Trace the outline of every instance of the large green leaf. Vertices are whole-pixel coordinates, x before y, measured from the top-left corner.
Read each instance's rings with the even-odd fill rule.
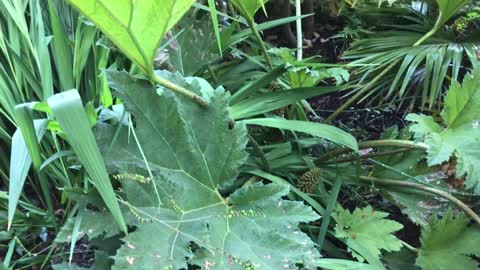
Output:
[[[90,124],[77,90],[70,90],[53,96],[48,99],[48,103],[55,117],[63,131],[65,136],[73,150],[77,155],[81,163],[90,177],[93,183],[99,192],[109,210],[110,210],[120,229],[126,233],[127,229],[111,183],[109,178],[101,155],[92,132],[90,128]]]
[[[399,251],[402,246],[401,241],[391,234],[403,228],[403,225],[395,221],[386,219],[388,213],[376,211],[369,206],[363,209],[357,208],[352,214],[350,211],[340,208],[332,215],[337,223],[335,230],[335,235],[339,238],[344,239],[349,249],[357,259],[361,260],[365,259],[372,264],[380,258],[382,249],[388,251]]]
[[[150,222],[137,225],[137,230],[124,239],[125,243],[117,253],[114,269],[158,269],[163,266],[172,269],[187,269],[187,263],[201,265],[206,269],[236,269],[241,265],[251,265],[261,269],[297,269],[296,263],[312,266],[318,265],[319,255],[309,237],[298,230],[298,223],[316,220],[318,216],[312,209],[299,202],[281,200],[289,191],[288,186],[275,184],[266,185],[259,183],[239,189],[226,197],[220,188],[229,186],[237,176],[239,167],[247,157],[244,149],[247,142],[245,124],[239,123],[232,129],[228,128],[227,96],[222,87],[211,92],[195,80],[188,83],[179,76],[164,72],[156,74],[186,88],[209,99],[211,105],[205,110],[168,91],[158,90],[147,81],[135,80],[125,72],[107,71],[110,85],[124,102],[125,107],[133,116],[135,127],[134,139],[129,139],[127,130],[123,130],[114,141],[115,126],[100,126],[98,130],[98,140],[103,149],[108,168],[114,174],[129,174],[152,175],[151,181],[144,183],[132,180],[123,180],[122,184],[127,200],[126,204],[139,220]],[[157,196],[156,189],[162,203],[160,208],[157,203]]]
[[[358,152],[358,144],[355,138],[350,134],[340,129],[330,125],[304,121],[290,120],[274,118],[261,118],[259,119],[250,119],[242,121],[247,124],[254,125],[259,125],[263,126],[283,129],[300,132],[306,133],[315,136],[326,139],[340,145],[348,147]]]
[[[480,238],[480,229],[477,225],[469,226],[470,220],[464,214],[454,217],[451,210],[440,220],[433,216],[428,225],[423,228],[421,238],[422,247],[419,250],[416,264],[422,267],[423,270],[446,270],[453,269],[472,270],[479,269],[479,263],[470,256],[480,256],[480,245],[478,245]]]
[[[193,4],[194,0],[144,0],[140,1],[122,0],[66,0],[100,28],[104,34],[144,71],[148,74],[152,74],[152,68],[153,60],[164,34],[170,30]]]
[[[425,137],[425,143],[429,145],[427,160],[430,166],[437,165],[447,161],[455,154],[458,161],[457,168],[457,176],[467,175],[466,184],[466,188],[474,188],[475,193],[480,193],[480,170],[477,164],[480,162],[480,128],[478,128],[478,122],[480,118],[480,70],[476,70],[474,74],[466,74],[462,85],[454,81],[445,98],[445,107],[441,114],[444,121],[445,127],[439,130],[432,120],[424,116],[414,115],[410,115],[406,118],[416,123],[411,126],[411,130],[416,133],[417,138]]]
[[[480,69],[473,75],[468,74],[465,78],[462,85],[454,80],[444,100],[445,107],[441,114],[442,117],[445,123],[451,130],[466,125],[472,125],[473,121],[480,120]]]

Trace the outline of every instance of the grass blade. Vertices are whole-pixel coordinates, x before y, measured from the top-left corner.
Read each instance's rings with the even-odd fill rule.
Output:
[[[274,92],[262,93],[257,93],[242,101],[231,106],[229,109],[231,117],[236,120],[250,117],[264,113],[293,104],[304,99],[344,90],[352,87],[350,86],[343,86],[339,87],[333,86],[324,86],[320,87],[298,88]]]
[[[218,49],[220,53],[220,56],[222,56],[222,43],[221,39],[217,12],[215,4],[215,0],[208,0],[209,7],[210,13],[210,17],[211,15],[214,30],[217,41]]]
[[[74,88],[74,82],[73,73],[69,71],[73,70],[73,60],[71,47],[68,45],[69,40],[62,25],[60,20],[55,6],[52,2],[52,0],[48,0],[48,4],[50,19],[53,35],[53,42],[52,46],[55,63],[58,73],[59,82],[61,91],[69,90]]]
[[[26,103],[15,106],[15,115],[16,121],[22,133],[23,138],[26,145],[41,187],[43,193],[44,199],[46,202],[50,219],[56,229],[55,215],[54,211],[52,198],[49,186],[48,181],[45,176],[41,171],[42,158],[40,146],[39,142],[42,138],[38,138],[34,125],[34,121],[32,115],[32,109],[36,103]]]
[[[328,230],[329,224],[330,226],[331,215],[337,203],[337,199],[343,182],[341,178],[337,177],[332,188],[331,193],[329,197],[326,210],[323,216],[322,225],[321,223],[320,231],[317,242],[317,244],[320,250],[322,250],[325,239]]]
[[[14,216],[15,210],[18,204],[21,193],[30,167],[32,162],[24,136],[29,138],[26,140],[30,142],[36,138],[31,138],[31,134],[23,135],[21,129],[17,129],[12,138],[12,146],[9,179],[10,179],[9,188],[8,215],[8,229],[10,229]],[[37,138],[42,138],[45,132],[47,124],[47,120],[35,120],[33,126],[34,124],[35,133]]]
[[[358,152],[358,144],[355,138],[350,134],[340,129],[330,125],[323,124],[304,121],[269,118],[259,118],[257,119],[253,119],[243,120],[244,123],[248,125],[256,125],[274,128],[285,129],[287,130],[301,132],[325,139],[338,144],[345,146],[354,150]]]
[[[90,127],[88,119],[77,90],[71,90],[55,95],[48,99],[48,103],[61,127],[68,141],[93,182],[116,221],[120,229],[127,233],[127,229],[118,203],[103,160]]]

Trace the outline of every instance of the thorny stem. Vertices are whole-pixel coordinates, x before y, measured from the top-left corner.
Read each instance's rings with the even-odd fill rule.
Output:
[[[160,77],[156,75],[153,75],[153,80],[160,85],[164,87],[180,94],[192,100],[199,105],[204,108],[207,108],[209,104],[206,100],[192,92],[180,86]]]
[[[372,182],[377,184],[386,185],[391,185],[405,187],[420,190],[437,195],[444,198],[448,200],[454,204],[461,209],[477,223],[480,224],[480,217],[468,206],[460,200],[455,197],[449,193],[435,188],[426,186],[421,184],[412,182],[398,180],[375,178],[377,177],[360,176],[359,179],[365,182]]]
[[[375,141],[367,141],[359,143],[359,149],[363,149],[383,147],[396,147],[410,149],[427,150],[429,146],[423,143],[416,143],[411,141],[405,140],[377,140]],[[331,159],[340,155],[350,153],[354,150],[348,148],[338,148],[328,152],[321,156],[316,160],[315,164],[322,164]]]
[[[269,67],[269,71],[273,69],[273,64],[271,59],[268,53],[267,49],[263,40],[259,33],[259,32],[253,19],[247,19],[248,24],[253,34],[260,46],[265,58],[267,65]]]

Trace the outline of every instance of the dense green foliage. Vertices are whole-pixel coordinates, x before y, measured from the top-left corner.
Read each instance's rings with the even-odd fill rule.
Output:
[[[357,0],[333,1],[233,0],[229,1],[155,0],[2,0],[0,6],[0,269],[79,269],[83,270],[130,269],[276,270],[281,269],[375,270],[390,269],[480,269],[480,218],[477,214],[480,191],[480,65],[479,1],[457,0],[401,1]],[[281,47],[296,35],[298,45],[295,49]],[[289,15],[303,7],[302,16]]]

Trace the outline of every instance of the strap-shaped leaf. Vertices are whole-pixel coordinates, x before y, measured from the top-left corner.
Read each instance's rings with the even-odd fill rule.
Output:
[[[315,136],[329,140],[340,145],[345,146],[354,150],[354,151],[358,151],[358,144],[355,138],[350,134],[340,129],[330,125],[304,121],[291,120],[270,118],[261,118],[257,119],[250,119],[242,121],[247,124],[264,126],[306,133]]]
[[[81,163],[92,180],[110,211],[118,224],[120,229],[126,233],[127,229],[118,203],[103,160],[90,127],[87,115],[82,104],[80,97],[77,90],[71,90],[53,96],[48,99],[48,103],[73,150],[77,155]]]
[[[170,30],[193,4],[194,0],[143,0],[139,1],[129,0],[66,0],[100,28],[104,34],[146,73],[151,75],[153,60],[164,34]]]
[[[205,269],[215,270],[236,269],[250,265],[260,269],[272,270],[285,269],[298,269],[297,263],[310,267],[317,266],[320,260],[318,252],[309,237],[298,230],[298,223],[318,220],[318,215],[310,208],[299,202],[288,201],[281,199],[290,192],[286,185],[257,183],[237,190],[229,195],[222,194],[221,188],[230,185],[237,176],[239,167],[246,159],[245,146],[247,141],[245,124],[237,123],[233,129],[228,129],[230,118],[227,111],[227,96],[222,88],[211,91],[211,87],[192,79],[189,84],[179,76],[164,72],[157,74],[198,94],[210,97],[210,106],[204,110],[169,91],[158,90],[147,81],[135,80],[125,72],[107,71],[110,85],[124,102],[126,109],[132,114],[138,143],[130,139],[126,128],[115,138],[115,127],[101,125],[98,130],[98,140],[103,149],[107,165],[111,172],[118,175],[153,175],[153,180],[144,183],[130,179],[120,180],[127,199],[126,204],[142,224],[137,225],[137,230],[124,239],[125,243],[116,255],[114,269],[157,269],[164,267],[171,269],[187,269],[187,264],[201,265]],[[158,208],[155,187],[160,195],[162,206]]]
[[[36,120],[28,125],[29,120],[21,121],[22,129],[17,129],[12,138],[12,147],[10,160],[9,187],[8,214],[8,227],[9,229],[14,219],[15,210],[18,204],[20,196],[22,192],[25,181],[32,163],[32,158],[30,152],[37,149],[39,149],[38,142],[43,136],[46,130],[47,124],[46,118],[41,120]],[[40,155],[40,152],[35,152],[36,154]]]

